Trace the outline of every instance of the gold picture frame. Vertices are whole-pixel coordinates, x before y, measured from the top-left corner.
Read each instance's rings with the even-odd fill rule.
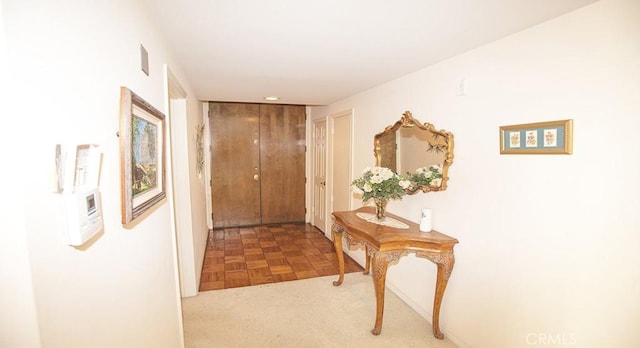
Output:
[[[166,197],[166,182],[165,167],[166,163],[165,146],[165,115],[126,87],[121,87],[120,108],[120,126],[119,137],[120,141],[121,205],[122,224],[129,224]]]
[[[500,127],[500,154],[572,154],[573,148],[573,119],[563,120],[523,124],[503,126]]]

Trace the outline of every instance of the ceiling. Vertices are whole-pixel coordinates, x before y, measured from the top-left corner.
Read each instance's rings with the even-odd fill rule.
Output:
[[[277,103],[313,105],[326,105],[545,21],[596,1],[594,0],[148,0],[158,23],[197,97],[202,100],[246,102],[265,102],[264,97],[273,95],[281,98]]]

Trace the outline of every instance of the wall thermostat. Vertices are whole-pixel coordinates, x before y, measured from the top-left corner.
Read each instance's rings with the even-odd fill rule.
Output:
[[[98,233],[103,230],[103,221],[101,199],[98,187],[93,189],[83,190],[69,194],[64,195],[65,199],[66,221],[66,231],[68,244],[74,246],[82,245]]]

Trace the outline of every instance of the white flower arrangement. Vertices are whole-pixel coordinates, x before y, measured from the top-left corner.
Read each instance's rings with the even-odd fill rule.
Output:
[[[406,194],[405,189],[409,188],[412,183],[408,180],[399,176],[390,169],[383,167],[368,167],[363,170],[362,176],[353,180],[352,187],[355,192],[363,195],[363,201],[367,202],[370,198],[387,200],[392,199],[399,199]]]

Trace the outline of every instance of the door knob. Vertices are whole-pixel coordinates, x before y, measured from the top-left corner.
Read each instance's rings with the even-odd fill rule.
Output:
[[[326,182],[324,181],[323,180],[320,184],[320,185],[325,186],[326,186]]]
[[[257,181],[259,180],[259,175],[255,174],[253,177],[254,180]]]

